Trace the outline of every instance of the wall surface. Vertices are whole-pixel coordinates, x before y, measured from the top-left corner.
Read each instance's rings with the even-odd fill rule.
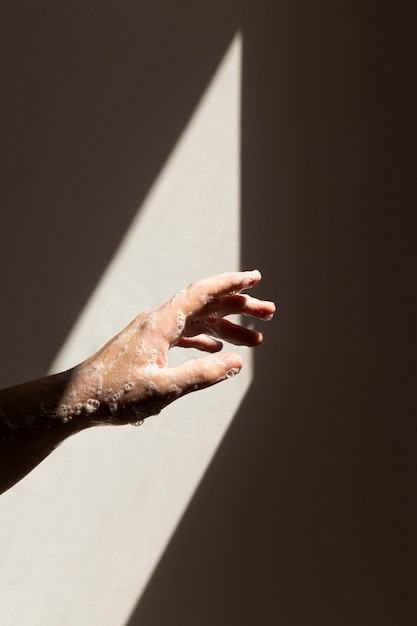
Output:
[[[11,306],[3,309],[1,376],[4,385],[52,371],[67,369],[98,349],[140,311],[162,303],[194,279],[239,267],[241,241],[240,188],[240,135],[242,43],[235,21],[214,7],[206,9],[185,4],[179,12],[165,3],[146,9],[134,3],[99,3],[60,9],[50,2],[30,15],[14,6],[9,13],[8,63],[13,64],[2,120],[12,119],[9,141],[2,148],[6,166],[1,206],[5,208],[2,232],[2,292],[9,295]],[[248,388],[252,371],[249,350],[239,348],[245,365],[242,375],[226,384],[185,398],[139,428],[96,429],[68,441],[0,500],[0,623],[8,625],[106,625],[125,624]],[[187,358],[183,350],[173,351],[171,364]],[[197,34],[203,23],[211,32]]]
[[[3,385],[38,375],[88,350],[143,305],[149,306],[201,273],[224,270],[223,263],[260,268],[265,276],[257,294],[278,300],[279,315],[265,330],[265,341],[242,377],[185,401],[140,429],[97,429],[72,439],[0,500],[0,605],[5,626],[44,624],[140,626],[410,626],[416,623],[417,424],[416,355],[417,90],[415,80],[417,7],[413,1],[295,2],[111,2],[73,3],[67,11],[50,2],[8,9],[1,39],[4,82],[1,205],[2,311],[1,364]],[[147,255],[128,256],[138,237]],[[240,145],[240,186],[235,182],[238,156]],[[211,84],[218,99],[203,97]],[[137,300],[132,284],[140,273]],[[155,259],[145,274],[144,259]],[[241,88],[240,113],[235,96]],[[159,220],[152,207],[162,207]]]

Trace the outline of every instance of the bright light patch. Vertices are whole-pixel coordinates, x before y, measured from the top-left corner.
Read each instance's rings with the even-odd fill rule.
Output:
[[[64,614],[67,623],[92,626],[123,625],[141,594],[243,398],[251,380],[250,350],[238,348],[245,365],[239,377],[180,400],[136,430],[132,427],[93,429],[69,440],[21,483],[2,496],[0,514],[2,533],[0,544],[3,567],[22,584],[22,576],[34,591],[30,601],[21,602],[18,594],[5,594],[4,603],[10,603],[6,613],[18,616],[21,623],[55,623],[61,623]],[[149,192],[134,221],[50,370],[64,370],[90,355],[141,311],[160,304],[194,279],[239,268],[240,250],[240,116],[241,36],[237,34],[189,122]],[[178,350],[176,360],[190,357],[190,353]],[[39,499],[48,506],[38,507]]]

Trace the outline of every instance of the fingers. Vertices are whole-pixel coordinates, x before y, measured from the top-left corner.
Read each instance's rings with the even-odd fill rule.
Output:
[[[247,328],[224,319],[220,319],[217,325],[216,336],[235,345],[254,347],[261,344],[263,340],[263,336],[260,332]]]
[[[268,321],[272,318],[276,310],[276,305],[272,302],[260,300],[245,294],[234,294],[220,298],[215,298],[207,304],[204,310],[204,314],[214,312],[220,315],[240,314],[249,315],[263,320]]]
[[[201,311],[203,307],[207,305],[211,299],[228,295],[238,292],[244,289],[251,288],[261,280],[261,273],[257,270],[245,272],[234,272],[221,274],[210,278],[200,280],[193,282],[185,291],[177,293],[174,297],[175,306],[180,308],[187,317]]]
[[[179,390],[179,395],[183,395],[213,385],[237,374],[243,365],[239,355],[232,353],[226,353],[221,355],[211,355],[201,359],[187,362],[180,366],[167,370],[165,374],[168,388],[175,388]]]
[[[264,301],[238,292],[244,289],[252,287],[261,280],[261,273],[257,270],[245,272],[235,272],[227,273],[194,282],[185,290],[177,293],[168,304],[168,310],[175,314],[174,334],[169,340],[171,345],[179,345],[183,347],[196,347],[202,350],[213,352],[220,349],[220,344],[206,338],[190,341],[183,340],[201,334],[226,340],[237,345],[255,346],[262,342],[262,334],[222,320],[223,316],[231,314],[245,314],[264,320],[270,320],[274,315],[276,308],[274,302]],[[170,324],[165,326],[170,329]],[[180,318],[181,324],[177,323]]]
[[[235,345],[254,347],[262,343],[263,339],[263,335],[259,332],[234,323],[216,315],[213,315],[206,318],[202,318],[188,322],[184,339],[196,336],[200,337],[204,335],[233,343]],[[188,347],[180,343],[184,347]]]
[[[196,336],[190,337],[182,337],[179,341],[177,345],[184,348],[193,348],[212,353],[217,352],[221,350],[223,346],[222,342],[215,339],[204,334],[201,334]]]
[[[225,315],[242,314],[269,321],[274,315],[276,308],[273,302],[261,300],[238,292],[244,289],[252,287],[262,279],[259,270],[245,272],[231,272],[193,282],[187,289],[179,292],[165,305],[159,309],[161,334],[169,346],[190,347],[212,353],[221,350],[223,344],[214,338],[228,341],[236,345],[256,346],[263,342],[263,337],[260,333],[223,319]]]

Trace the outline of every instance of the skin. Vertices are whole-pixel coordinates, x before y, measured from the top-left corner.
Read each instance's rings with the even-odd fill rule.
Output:
[[[12,486],[30,471],[66,438],[84,429],[99,425],[140,424],[145,419],[160,412],[164,407],[185,394],[210,386],[237,374],[242,366],[240,355],[220,352],[224,340],[236,345],[256,346],[263,342],[263,334],[228,321],[225,316],[233,314],[241,314],[264,320],[272,319],[276,306],[271,302],[259,300],[241,292],[254,286],[262,279],[258,270],[248,272],[227,273],[194,282],[186,289],[174,295],[168,302],[157,308],[140,314],[123,330],[94,355],[70,370],[0,391],[0,493]],[[175,346],[192,347],[211,354],[173,368],[168,366],[168,350]]]

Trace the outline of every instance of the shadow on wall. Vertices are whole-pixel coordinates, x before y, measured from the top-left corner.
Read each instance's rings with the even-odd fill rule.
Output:
[[[272,3],[245,4],[244,31],[242,199],[243,203],[243,266],[259,265],[265,274],[261,295],[278,299],[279,317],[266,331],[266,344],[257,351],[254,383],[127,626],[236,626],[274,625],[279,626],[410,626],[417,623],[416,589],[417,453],[415,240],[417,208],[417,161],[415,60],[417,49],[415,36],[416,4],[383,2],[351,3]]]
[[[362,2],[242,2],[240,18],[228,2],[126,2],[126,14],[110,2],[71,3],[71,15],[50,2],[7,6],[2,19],[3,135],[0,150],[2,161],[1,291],[3,295],[2,386],[43,374],[71,327],[232,38],[241,17],[244,47],[242,165],[243,267],[260,266],[265,277],[259,292],[278,300],[280,315],[266,330],[266,344],[256,352],[255,382],[130,620],[128,626],[256,626],[262,625],[291,626],[406,626],[417,623],[416,588],[416,348],[415,234],[417,205],[415,44],[416,3]]]
[[[196,104],[234,34],[236,21],[232,4],[225,2],[125,2],[124,6],[111,2],[74,2],[65,10],[52,1],[33,4],[10,4],[4,9],[1,29],[2,89],[1,115],[3,122],[0,156],[2,167],[0,198],[2,225],[0,236],[2,312],[2,324],[7,330],[1,338],[1,385],[5,387],[44,374],[95,286]]]

